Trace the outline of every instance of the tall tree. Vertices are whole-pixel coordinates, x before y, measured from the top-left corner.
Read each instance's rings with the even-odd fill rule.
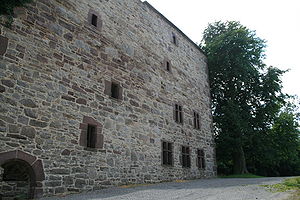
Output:
[[[273,67],[267,67],[263,62],[264,57],[265,41],[256,36],[255,32],[250,30],[238,22],[232,21],[227,22],[217,22],[209,25],[204,32],[203,43],[203,48],[208,58],[209,73],[210,79],[213,109],[213,114],[216,132],[217,154],[219,162],[228,162],[222,158],[232,157],[229,163],[231,163],[234,174],[248,173],[246,162],[244,148],[249,144],[256,132],[268,129],[272,123],[281,106],[284,96],[281,92],[282,87],[280,77],[283,71]]]
[[[285,176],[300,175],[300,133],[298,120],[299,118],[299,112],[296,105],[292,102],[288,102],[281,110],[277,117],[276,117],[272,126],[268,131],[260,133],[253,137],[253,141],[251,145],[249,145],[249,149],[254,149],[251,151],[247,150],[247,159],[251,168],[251,171],[256,174],[268,176]]]

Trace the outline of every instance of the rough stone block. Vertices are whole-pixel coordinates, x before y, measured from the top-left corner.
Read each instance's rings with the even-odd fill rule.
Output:
[[[35,128],[27,126],[24,126],[23,128],[22,126],[21,135],[23,135],[27,137],[32,139],[35,138],[36,134],[36,132]]]
[[[23,99],[19,102],[26,107],[32,108],[36,108],[37,106],[33,100],[31,99]]]
[[[48,126],[48,123],[43,121],[39,121],[37,120],[31,119],[29,122],[30,125],[36,127],[44,128]]]
[[[8,38],[0,35],[0,56],[4,55],[6,52],[8,45]]]
[[[12,80],[7,80],[3,79],[5,80],[1,80],[2,84],[8,87],[13,88],[15,84],[14,83]]]

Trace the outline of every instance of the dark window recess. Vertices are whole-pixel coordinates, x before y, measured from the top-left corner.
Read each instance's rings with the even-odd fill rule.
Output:
[[[190,151],[189,147],[183,146],[182,147],[182,167],[190,168],[191,166]]]
[[[199,130],[200,128],[200,117],[199,113],[195,112],[194,113],[194,128]]]
[[[112,98],[119,99],[119,91],[120,93],[119,85],[115,83],[112,83],[111,88],[111,96]]]
[[[199,169],[205,169],[205,157],[204,150],[199,150],[198,148],[197,153],[197,165]]]
[[[173,158],[172,147],[172,143],[166,142],[163,141],[162,144],[162,164],[165,165],[172,166],[173,164]]]
[[[96,134],[96,127],[91,125],[88,125],[87,132],[87,147],[90,148],[96,148],[96,139],[97,141]]]
[[[173,44],[174,43],[176,46],[177,44],[177,38],[174,34],[172,37]]]
[[[181,123],[182,125],[183,121],[183,115],[182,106],[177,104],[175,104],[175,120],[177,123]]]
[[[96,27],[97,27],[98,16],[97,16],[94,14],[92,14],[91,20],[91,24]]]
[[[168,60],[166,63],[166,70],[168,71],[172,70],[170,68],[170,62]]]

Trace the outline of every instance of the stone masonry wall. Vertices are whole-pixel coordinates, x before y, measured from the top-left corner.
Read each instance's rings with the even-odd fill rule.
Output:
[[[37,0],[25,9],[19,9],[11,30],[0,25],[0,81],[0,153],[15,150],[23,151],[42,160],[45,176],[43,183],[44,196],[70,192],[77,192],[100,189],[107,186],[133,183],[156,182],[169,180],[211,177],[216,176],[215,152],[211,126],[212,122],[210,104],[210,96],[206,60],[202,52],[180,31],[150,6],[138,0],[91,0],[87,1],[77,0]],[[99,141],[99,148],[93,149],[86,148],[81,138],[86,134],[85,129],[89,121],[98,126],[97,133],[103,144]],[[161,159],[161,140],[173,142],[174,165],[170,167],[163,166]],[[105,84],[112,81],[118,83],[122,89],[122,100],[114,99],[105,93]],[[182,144],[191,148],[191,168],[181,168],[180,159]],[[184,113],[183,124],[176,123],[173,118],[174,103],[182,104]],[[205,170],[200,170],[196,165],[196,149],[204,149],[206,165]],[[200,112],[201,130],[193,129],[193,111]],[[98,16],[98,28],[88,23],[92,13]],[[167,71],[163,65],[167,59],[171,64],[171,72]],[[177,44],[172,43],[173,34],[176,36]]]

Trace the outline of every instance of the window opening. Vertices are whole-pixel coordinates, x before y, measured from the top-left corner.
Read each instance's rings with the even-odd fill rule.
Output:
[[[200,169],[204,169],[205,167],[205,157],[204,150],[199,150],[198,148],[197,153],[197,160],[198,168]]]
[[[173,163],[173,158],[172,147],[172,143],[163,141],[162,144],[162,161],[163,165],[167,165],[171,166]]]
[[[200,128],[200,117],[199,113],[195,112],[194,113],[194,128],[199,130]]]
[[[183,146],[182,147],[182,166],[185,167],[190,168],[191,166],[190,151],[189,147]]]
[[[173,38],[173,42],[176,46],[177,44],[177,38],[174,34],[172,37]]]
[[[117,99],[119,99],[119,85],[115,83],[112,83],[111,88],[111,97]]]
[[[168,61],[167,60],[166,65],[167,71],[170,71],[170,62]]]
[[[183,117],[182,106],[177,104],[175,104],[175,120],[177,123],[181,123],[182,125],[183,121]]]
[[[98,16],[97,16],[94,14],[92,14],[91,23],[93,26],[97,27]]]
[[[95,148],[96,146],[96,127],[92,125],[88,125],[87,134],[87,147],[90,148]]]

